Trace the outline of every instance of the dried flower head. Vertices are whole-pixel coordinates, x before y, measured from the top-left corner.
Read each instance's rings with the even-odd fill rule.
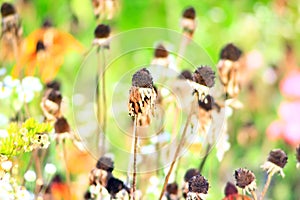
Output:
[[[108,157],[102,156],[104,157],[100,157],[98,161],[97,160],[96,168],[104,170],[108,172],[112,172],[114,168],[114,163],[112,159]]]
[[[226,183],[228,184],[226,184],[224,192],[226,197],[231,195],[238,194],[238,191],[236,187],[233,183],[229,182]]]
[[[184,70],[180,73],[179,78],[180,79],[186,79],[192,81],[193,79],[192,73],[188,70]]]
[[[57,119],[54,125],[55,131],[55,133],[60,134],[65,133],[69,133],[70,131],[70,127],[68,123],[68,122],[65,117],[61,117]]]
[[[189,192],[193,192],[198,193],[206,194],[208,193],[209,185],[208,181],[201,175],[195,175],[197,176],[193,176],[189,181]]]
[[[161,44],[159,44],[155,49],[154,56],[157,58],[164,58],[168,57],[168,53],[169,54],[165,47]]]
[[[54,81],[51,81],[47,83],[46,84],[47,89],[51,89],[59,91],[61,87],[60,81],[59,83],[57,80],[52,80]]]
[[[51,20],[49,19],[45,19],[42,25],[43,28],[48,28],[53,27],[53,24]]]
[[[196,19],[195,21],[196,16],[196,12],[194,8],[192,7],[188,7],[190,8],[185,9],[182,15],[181,26],[183,30],[183,31],[188,37],[192,37],[194,32],[196,28]]]
[[[211,95],[206,95],[204,99],[202,100],[198,100],[198,103],[199,107],[200,107],[206,111],[208,111],[212,110],[215,104],[214,99]]]
[[[1,12],[2,18],[6,17],[10,15],[16,14],[16,12],[15,7],[11,4],[6,2],[2,4],[1,8]]]
[[[169,183],[166,188],[166,190],[168,194],[172,194],[177,195],[178,193],[178,185],[175,181],[174,183]]]
[[[188,7],[190,8],[185,9],[182,16],[184,17],[182,18],[195,19],[196,15],[196,12],[194,8],[192,7]]]
[[[117,197],[116,196],[121,190],[125,190],[128,193],[130,193],[130,189],[123,183],[124,182],[114,177],[111,177],[108,181],[106,188],[108,192],[111,196],[113,199]]]
[[[48,96],[47,99],[55,103],[60,106],[62,101],[62,97],[61,93],[57,90],[51,90],[51,91]]]
[[[132,86],[130,90],[129,101],[128,105],[129,111],[129,115],[133,117],[137,117],[138,121],[140,125],[148,125],[150,122],[150,116],[153,112],[154,107],[157,95],[153,86],[153,84],[152,77],[150,73],[147,69],[143,68],[135,73],[133,76],[132,81]]]
[[[239,71],[240,65],[238,61],[242,53],[242,51],[238,48],[232,44],[231,43],[227,45],[221,50],[220,56],[220,60],[218,64],[218,69],[219,77],[224,87],[225,92],[228,97],[234,98],[239,94],[240,88]]]
[[[270,152],[266,162],[260,167],[264,168],[262,169],[268,172],[267,173],[272,175],[279,172],[283,178],[285,176],[283,170],[283,169],[287,163],[288,159],[288,158],[285,152],[280,149],[275,149]]]
[[[206,86],[210,88],[214,86],[215,82],[215,72],[210,68],[212,67],[206,66],[202,66],[198,68],[197,68],[194,73],[193,76],[193,81],[201,85],[202,85]]]
[[[238,168],[240,169],[235,170],[234,176],[236,181],[236,185],[241,188],[246,190],[248,192],[255,191],[257,187],[256,186],[256,178],[253,172],[247,169],[243,168]]]
[[[135,73],[132,78],[132,86],[138,87],[141,88],[153,88],[153,80],[151,75],[149,71],[145,68],[143,68]]]
[[[197,176],[193,176],[189,181],[189,191],[187,195],[187,199],[192,200],[196,199],[197,200],[202,200],[206,198],[206,194],[208,193],[209,185],[208,181],[201,175],[195,175]]]
[[[103,38],[108,38],[110,34],[110,28],[109,26],[104,24],[101,24],[97,26],[94,32],[95,39],[96,38],[100,39]]]
[[[109,26],[107,25],[101,24],[97,26],[94,32],[95,39],[94,39],[93,43],[94,45],[98,45],[99,47],[108,48],[109,48],[109,36],[111,31]]]
[[[300,166],[300,144],[297,149],[296,147],[296,154],[297,164],[297,168],[299,168]]]
[[[240,60],[239,59],[242,54],[242,52],[238,47],[237,48],[234,44],[230,43],[231,44],[227,44],[221,51],[220,55],[220,59],[222,59],[234,61]]]
[[[200,173],[198,169],[192,168],[188,170],[187,170],[184,176],[184,181],[187,182],[194,176],[200,175]]]

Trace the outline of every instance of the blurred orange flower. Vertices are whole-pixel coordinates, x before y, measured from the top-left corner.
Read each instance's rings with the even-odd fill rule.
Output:
[[[19,77],[23,69],[26,76],[31,76],[37,73],[41,78],[42,82],[47,82],[53,80],[58,72],[63,63],[64,56],[70,51],[82,52],[84,49],[82,45],[70,34],[51,27],[47,22],[42,28],[37,30],[32,33],[25,39],[24,44],[22,48],[22,52],[19,61],[14,68],[12,72],[13,77]]]

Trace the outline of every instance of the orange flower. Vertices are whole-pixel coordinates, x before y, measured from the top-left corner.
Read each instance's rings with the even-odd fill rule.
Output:
[[[222,199],[224,200],[251,200],[251,198],[245,195],[233,194],[228,196],[224,198]]]
[[[58,72],[63,63],[64,56],[71,50],[79,52],[83,52],[83,46],[72,36],[68,33],[58,30],[46,24],[42,28],[35,31],[28,36],[24,42],[20,59],[19,61],[12,71],[12,75],[16,77],[20,75],[20,74],[23,69],[26,76],[30,76],[35,75],[36,71],[39,76],[40,76],[42,81],[47,82],[53,80]]]

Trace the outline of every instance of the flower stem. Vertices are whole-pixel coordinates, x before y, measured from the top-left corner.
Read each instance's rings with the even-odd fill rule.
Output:
[[[263,200],[264,199],[264,195],[265,196],[270,184],[274,173],[273,174],[272,172],[268,174],[267,181],[266,182],[263,190],[260,197],[260,200]]]
[[[71,196],[71,187],[70,174],[67,163],[67,153],[65,141],[63,139],[62,146],[62,158],[64,162],[65,166],[66,176],[66,181],[68,189],[68,194],[70,198]]]
[[[134,137],[134,152],[133,169],[133,176],[132,193],[132,199],[135,200],[136,184],[136,176],[137,166],[136,162],[137,150],[137,143],[138,139],[137,132],[137,118],[139,117],[135,116],[134,121],[133,135]]]
[[[184,142],[184,140],[187,130],[191,117],[192,113],[192,107],[186,121],[183,132],[178,145],[174,155],[174,157],[171,164],[168,172],[165,179],[162,190],[160,194],[159,200],[161,200],[162,199],[167,185],[174,166],[178,157],[180,151],[182,146],[183,146]]]
[[[257,200],[257,196],[255,191],[251,190],[251,195],[252,195],[254,200]]]

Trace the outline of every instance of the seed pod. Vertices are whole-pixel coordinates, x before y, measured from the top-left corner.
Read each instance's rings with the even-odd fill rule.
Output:
[[[250,193],[251,191],[255,191],[256,189],[256,178],[253,172],[247,169],[242,168],[238,168],[240,169],[235,170],[234,176],[236,181],[236,185],[241,188],[246,190],[246,191]]]
[[[191,38],[192,37],[194,32],[196,28],[196,19],[195,21],[196,16],[196,12],[194,8],[192,7],[188,7],[190,8],[185,9],[182,15],[181,26],[183,30],[183,33],[187,36]]]
[[[109,26],[104,24],[101,24],[97,26],[94,32],[95,39],[93,40],[93,44],[96,45],[98,45],[100,47],[107,48],[108,50],[109,46],[109,39],[110,33],[111,31]]]

